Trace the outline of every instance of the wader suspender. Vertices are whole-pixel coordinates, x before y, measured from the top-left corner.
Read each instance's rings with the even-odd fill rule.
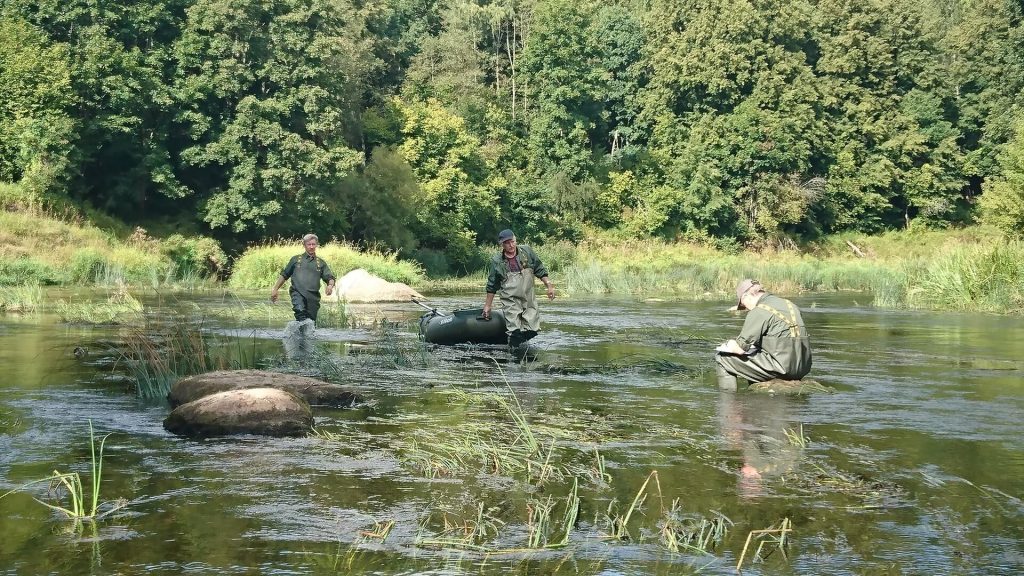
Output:
[[[787,318],[784,314],[766,304],[758,303],[756,307],[768,311],[788,325],[791,337],[796,338],[800,336],[799,326],[796,321],[796,314],[792,302],[787,301],[791,318]]]
[[[315,257],[315,263],[318,273],[322,273],[322,261],[319,257]],[[296,269],[301,268],[301,265],[304,259],[304,255],[300,255],[296,261]]]

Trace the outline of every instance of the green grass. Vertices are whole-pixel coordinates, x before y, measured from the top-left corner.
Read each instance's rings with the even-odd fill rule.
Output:
[[[731,300],[733,288],[742,277],[758,278],[771,292],[786,296],[808,291],[869,291],[877,307],[980,311],[1017,314],[1024,312],[1024,242],[1004,238],[982,227],[952,232],[922,231],[891,233],[877,237],[840,236],[797,250],[734,254],[701,246],[645,241],[583,243],[578,253],[587,257],[563,266],[562,278],[553,276],[555,283],[571,294],[620,294],[681,296],[698,300]],[[856,255],[846,241],[853,243],[864,256]]]
[[[214,240],[203,237],[185,237],[175,233],[163,241],[148,236],[144,230],[138,229],[129,235],[118,236],[93,225],[78,211],[71,207],[55,210],[20,194],[18,186],[2,185],[0,189],[0,203],[4,208],[0,213],[0,285],[55,284],[140,285],[157,286],[182,280],[194,283],[197,277],[208,278],[224,274],[228,259]]]
[[[55,311],[62,322],[73,324],[108,324],[112,325],[137,323],[142,320],[143,305],[127,291],[126,286],[120,285],[105,301],[95,302],[91,301],[81,302],[62,299],[55,304]]]
[[[10,287],[0,287],[0,313],[29,313],[37,311],[41,305],[43,300],[43,289],[37,284],[29,285]]]
[[[398,259],[397,254],[377,251],[362,252],[353,246],[341,243],[330,243],[319,247],[317,253],[329,266],[339,279],[353,269],[362,268],[375,275],[389,281],[416,285],[424,280],[424,273],[417,263]],[[276,281],[281,271],[292,256],[304,252],[300,241],[251,247],[235,262],[229,284],[235,289],[269,290]]]

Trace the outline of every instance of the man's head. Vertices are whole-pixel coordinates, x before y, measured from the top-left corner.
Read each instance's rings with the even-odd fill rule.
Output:
[[[517,244],[514,232],[510,229],[506,229],[499,232],[498,239],[499,244],[500,244],[505,252],[511,253],[515,251]]]
[[[317,235],[310,233],[303,236],[302,240],[306,253],[311,256],[315,256],[315,253],[318,246],[318,239]]]
[[[742,310],[747,309],[756,304],[757,301],[764,292],[763,288],[759,281],[748,278],[741,281],[736,287],[737,303],[737,309]]]

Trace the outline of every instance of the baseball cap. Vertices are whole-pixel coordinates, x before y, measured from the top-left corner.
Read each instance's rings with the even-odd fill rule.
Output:
[[[501,243],[514,237],[515,236],[514,232],[510,229],[505,229],[498,233],[498,242]]]

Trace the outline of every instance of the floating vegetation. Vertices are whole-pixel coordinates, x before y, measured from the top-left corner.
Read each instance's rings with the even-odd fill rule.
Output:
[[[695,369],[670,360],[648,355],[635,354],[626,356],[604,363],[574,366],[558,365],[540,365],[543,371],[550,374],[573,375],[612,374],[627,372],[648,372],[666,374],[689,374],[694,373]]]
[[[385,522],[376,521],[372,529],[360,531],[359,535],[364,538],[378,540],[382,543],[387,539],[395,525],[395,520],[389,520]]]
[[[104,302],[74,302],[61,299],[56,305],[56,313],[62,322],[78,324],[128,324],[137,323],[142,320],[143,305],[128,292],[125,284],[119,284],[114,291]]]
[[[418,535],[416,541],[416,546],[431,548],[470,550],[484,552],[489,549],[484,543],[492,537],[498,535],[500,528],[506,524],[492,514],[497,510],[493,508],[485,508],[484,502],[479,502],[475,509],[475,516],[471,518],[460,518],[446,511],[442,511],[439,533],[426,536],[433,519],[433,514],[426,515],[420,523]]]
[[[895,506],[905,495],[905,490],[893,482],[868,479],[858,474],[840,472],[826,463],[811,462],[814,472],[810,474],[795,474],[787,477],[787,484],[809,494],[816,495],[837,493],[865,500],[865,504],[855,507],[859,509],[884,508]]]
[[[91,474],[88,494],[78,472],[63,472],[55,471],[48,477],[28,483],[16,489],[0,495],[0,499],[33,485],[44,483],[49,483],[48,493],[58,500],[62,499],[62,495],[67,495],[68,505],[46,503],[33,497],[39,503],[76,521],[100,519],[127,505],[126,501],[120,500],[109,505],[106,510],[101,512],[100,493],[104,447],[108,434],[99,439],[98,447],[91,419],[89,425],[91,464]]]
[[[677,498],[665,513],[659,532],[662,544],[672,552],[683,550],[709,555],[722,543],[734,522],[718,512],[713,512],[711,518],[699,515],[692,515],[688,516],[683,513]]]
[[[793,531],[792,524],[789,518],[784,518],[778,526],[774,525],[766,529],[754,530],[749,532],[741,554],[737,563],[736,570],[740,571],[752,541],[757,541],[757,547],[753,555],[752,563],[762,562],[776,550],[785,558],[787,557],[785,549],[789,539],[789,534]]]

